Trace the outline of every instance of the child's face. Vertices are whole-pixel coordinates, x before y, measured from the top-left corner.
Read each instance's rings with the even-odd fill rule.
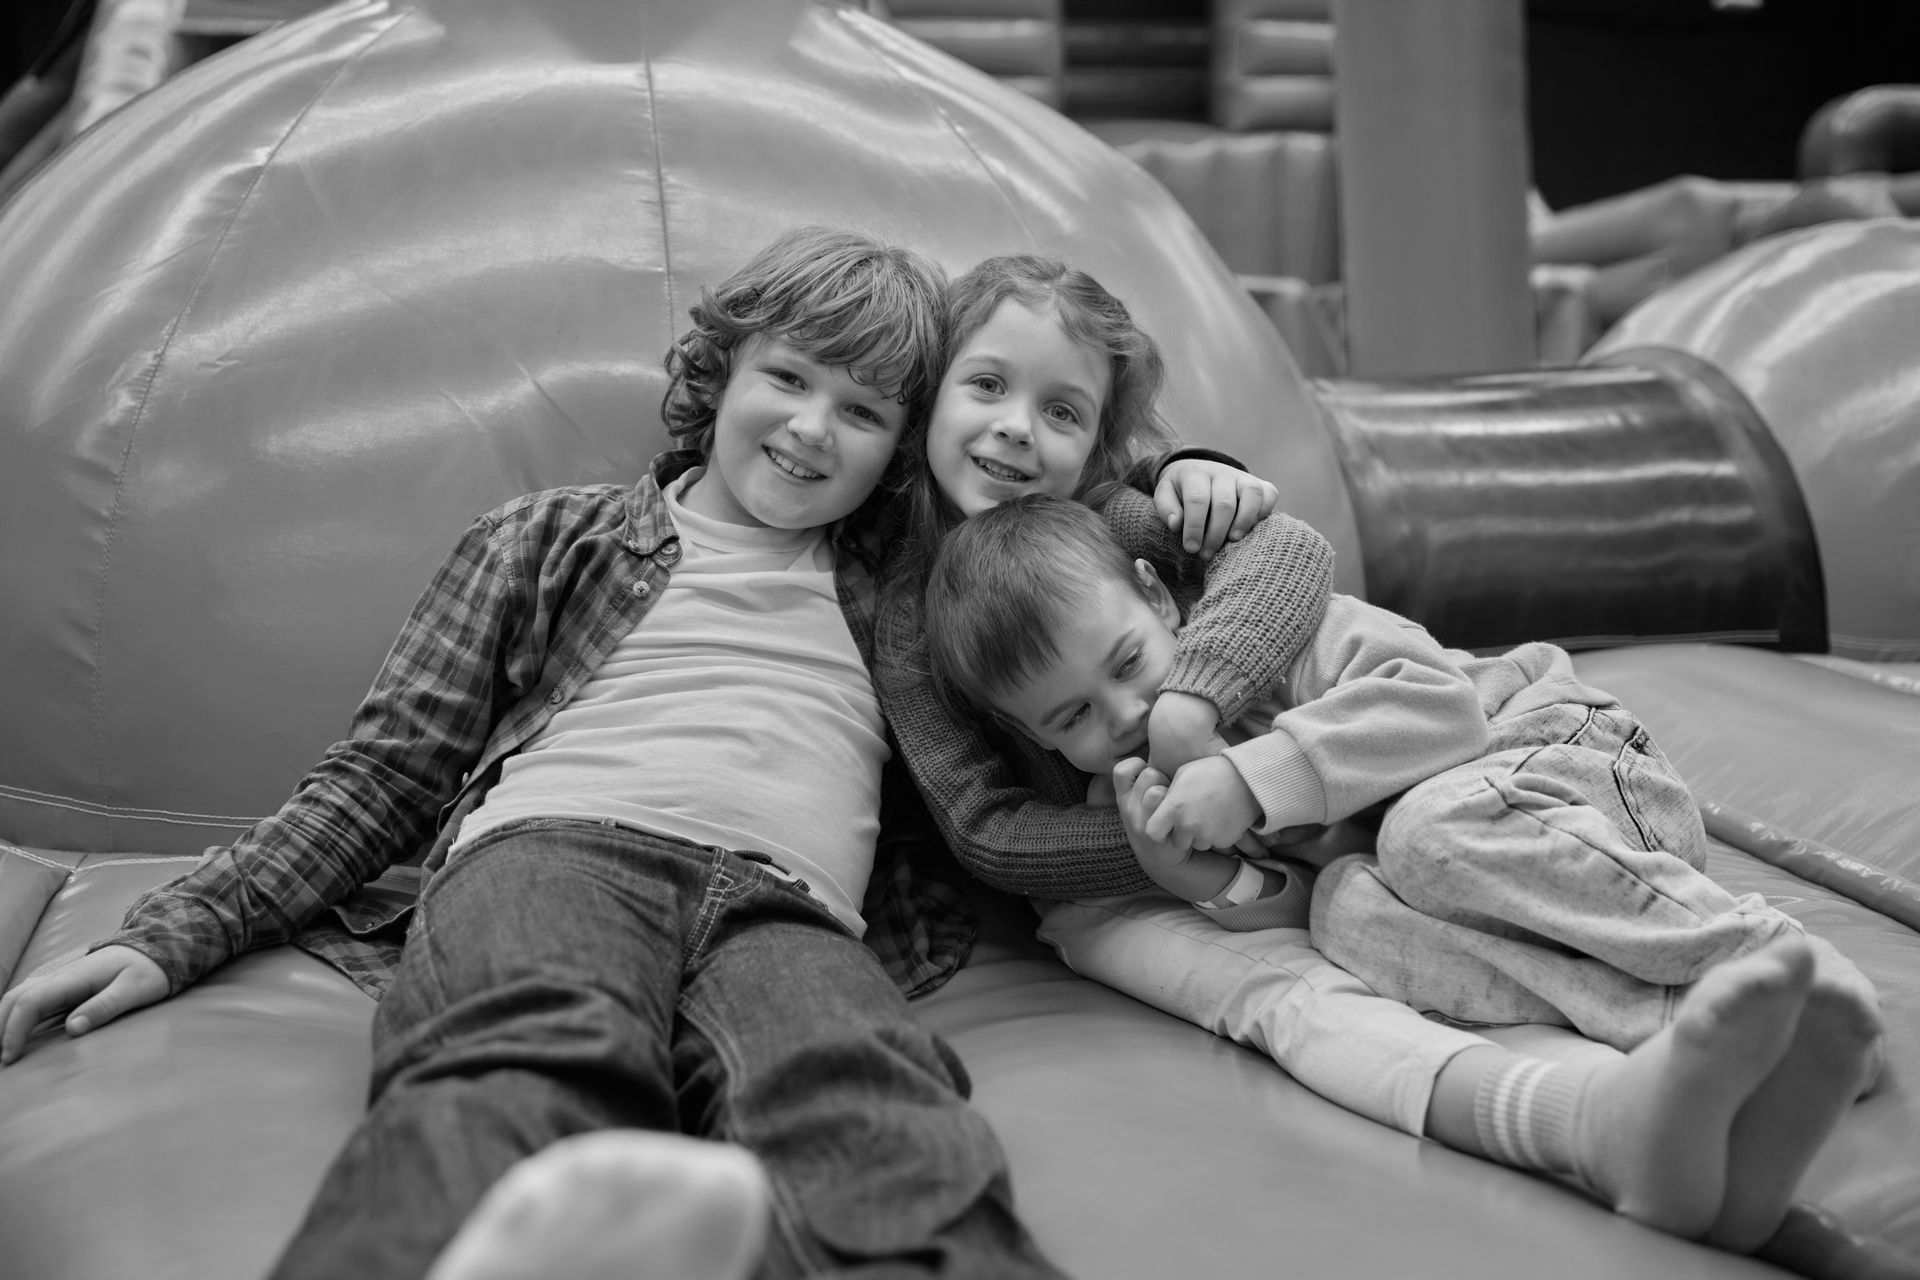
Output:
[[[831,524],[855,511],[878,484],[899,442],[906,411],[902,404],[876,387],[857,382],[848,367],[823,364],[778,339],[758,335],[737,348],[716,416],[706,472],[685,495],[686,502],[697,512],[733,524],[798,530]]]
[[[996,701],[996,710],[1016,721],[1033,740],[1066,756],[1076,768],[1091,774],[1107,774],[1119,759],[1147,754],[1148,717],[1173,661],[1179,617],[1177,606],[1146,561],[1136,561],[1135,568],[1148,599],[1130,583],[1105,579],[1097,583],[1091,603],[1054,639],[1062,657],[1049,669]]]
[[[1040,492],[1070,499],[1095,442],[1112,378],[1109,360],[1072,340],[1052,314],[1010,300],[1001,302],[984,325],[957,350],[942,380],[930,422],[927,448],[931,472],[941,492],[968,518],[1021,494]]]

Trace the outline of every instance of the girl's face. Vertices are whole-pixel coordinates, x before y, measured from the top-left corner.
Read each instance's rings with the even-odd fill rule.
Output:
[[[1111,382],[1111,365],[1104,353],[1089,350],[1067,335],[1050,308],[1043,311],[1006,299],[957,351],[942,380],[930,421],[927,450],[932,475],[942,494],[968,518],[1015,496],[1038,492],[1069,499],[1078,487],[1084,465],[1098,438],[1099,425]]]

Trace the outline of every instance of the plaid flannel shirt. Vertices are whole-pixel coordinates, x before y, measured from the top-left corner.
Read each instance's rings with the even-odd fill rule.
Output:
[[[119,932],[97,945],[129,945],[157,961],[175,994],[225,960],[257,947],[292,941],[340,969],[376,999],[390,983],[412,907],[425,878],[441,865],[461,821],[498,777],[501,763],[539,732],[657,600],[681,548],[659,489],[700,460],[691,450],[662,453],[638,485],[565,488],[524,496],[475,520],[416,604],[342,741],[332,746],[279,812],[258,822],[230,846],[212,850],[187,876],[149,891],[131,907]],[[941,843],[895,751],[883,778],[881,834],[864,907],[868,942],[896,983],[911,997],[936,989],[965,963],[976,933],[960,873]],[[836,578],[841,609],[861,653],[871,667],[876,593],[872,558],[844,529],[836,531]]]

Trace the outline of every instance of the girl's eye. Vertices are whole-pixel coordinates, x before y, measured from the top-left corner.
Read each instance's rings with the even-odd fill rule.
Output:
[[[1072,406],[1062,403],[1055,403],[1048,406],[1046,411],[1049,416],[1068,425],[1077,425],[1080,420],[1079,414]]]
[[[884,425],[884,419],[872,408],[863,404],[853,404],[848,406],[848,411],[851,415],[868,421],[877,425]]]
[[[1003,388],[1003,384],[998,377],[988,374],[979,374],[969,379],[968,385],[986,394],[999,394]]]
[[[1140,651],[1136,650],[1130,654],[1120,663],[1115,672],[1115,679],[1124,679],[1129,677],[1139,668],[1141,660]]]
[[[1060,724],[1061,732],[1070,732],[1077,727],[1084,720],[1087,710],[1086,705],[1075,708]]]
[[[784,368],[772,367],[767,370],[769,376],[786,385],[797,387],[803,385],[802,380],[798,375]]]

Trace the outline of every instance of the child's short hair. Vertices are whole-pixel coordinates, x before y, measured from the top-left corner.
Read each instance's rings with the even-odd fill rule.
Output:
[[[1018,254],[986,258],[955,280],[948,291],[947,348],[954,352],[985,325],[1002,302],[1013,300],[1041,313],[1056,314],[1069,338],[1108,361],[1111,381],[1092,450],[1083,469],[1076,496],[1084,498],[1099,487],[1119,482],[1139,455],[1170,443],[1172,435],[1156,408],[1164,379],[1164,364],[1157,344],[1134,320],[1125,304],[1087,273],[1049,256]]]
[[[1035,493],[1012,499],[960,523],[943,538],[925,588],[925,629],[932,672],[943,695],[957,709],[994,716],[996,703],[1051,668],[1061,657],[1057,638],[1069,620],[1085,612],[1099,583],[1121,583],[1145,595],[1134,565],[1100,516],[1082,503]]]
[[[729,378],[733,351],[750,337],[765,336],[787,342],[814,359],[851,370],[857,381],[877,387],[904,403],[907,433],[922,429],[943,373],[946,280],[939,267],[917,252],[850,231],[808,225],[785,232],[719,285],[702,289],[700,300],[689,309],[694,326],[671,346],[665,359],[669,379],[661,416],[676,443],[708,453],[720,399]]]

